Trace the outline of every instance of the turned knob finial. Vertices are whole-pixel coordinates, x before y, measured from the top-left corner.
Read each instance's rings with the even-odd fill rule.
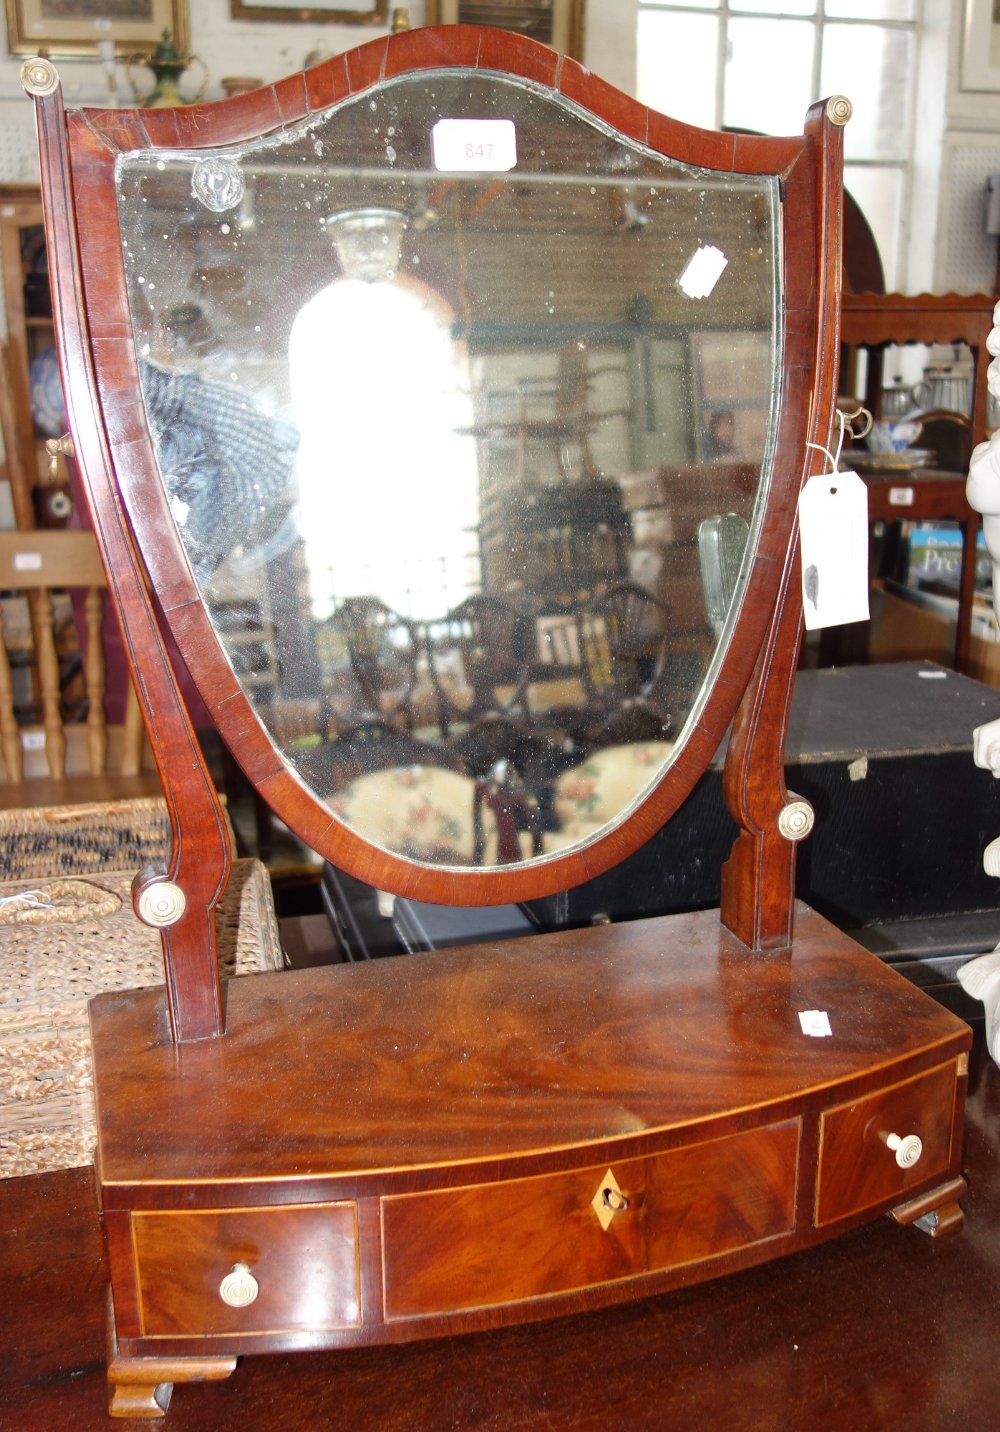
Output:
[[[912,1167],[919,1161],[923,1151],[922,1141],[918,1135],[912,1134],[903,1137],[891,1132],[886,1138],[886,1144],[889,1149],[894,1152],[897,1165],[904,1169]]]
[[[22,64],[20,75],[22,86],[29,95],[41,97],[51,94],[59,87],[60,82],[58,72],[52,62],[43,56],[29,58]]]
[[[259,1292],[259,1285],[246,1263],[238,1262],[222,1280],[219,1289],[220,1296],[227,1305],[236,1308],[247,1307],[255,1301]]]
[[[853,104],[845,95],[835,95],[828,100],[826,108],[827,117],[832,124],[839,127],[845,126],[851,118],[853,113]]]

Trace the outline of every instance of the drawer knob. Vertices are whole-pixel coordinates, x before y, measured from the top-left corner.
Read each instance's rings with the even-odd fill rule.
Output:
[[[912,1134],[902,1137],[894,1133],[889,1133],[886,1139],[887,1147],[894,1152],[897,1165],[904,1169],[912,1167],[919,1161],[923,1151],[922,1142],[918,1135]]]
[[[228,1305],[235,1308],[241,1308],[251,1305],[256,1299],[259,1292],[259,1285],[246,1263],[236,1263],[228,1274],[222,1279],[219,1290],[222,1300]]]

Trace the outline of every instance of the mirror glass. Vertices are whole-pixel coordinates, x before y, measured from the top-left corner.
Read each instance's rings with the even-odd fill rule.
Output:
[[[147,150],[121,155],[116,174],[126,280],[147,420],[174,519],[222,649],[286,762],[342,820],[380,846],[420,861],[460,865],[537,859],[594,838],[624,816],[676,755],[698,715],[734,621],[770,474],[780,373],[778,181],[688,168],[634,143],[538,85],[493,74],[451,69],[398,77],[264,140],[209,151]]]

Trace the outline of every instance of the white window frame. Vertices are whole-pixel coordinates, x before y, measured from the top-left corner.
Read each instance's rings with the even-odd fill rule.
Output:
[[[814,99],[824,98],[820,93],[824,34],[828,27],[854,27],[861,31],[874,29],[906,32],[913,35],[913,83],[908,87],[905,152],[891,158],[851,158],[850,125],[845,134],[845,183],[849,190],[851,171],[892,169],[902,175],[896,268],[889,276],[893,288],[904,288],[907,277],[911,206],[913,195],[917,114],[916,110],[924,7],[924,0],[916,0],[914,19],[894,20],[864,17],[854,18],[827,17],[825,0],[816,0],[816,13],[811,15],[796,14],[790,11],[758,10],[748,6],[737,9],[727,0],[719,0],[711,6],[686,4],[683,0],[638,0],[637,12],[679,12],[719,18],[718,42],[715,66],[714,125],[721,129],[725,110],[726,74],[729,21],[789,19],[812,24],[816,32],[811,89]]]

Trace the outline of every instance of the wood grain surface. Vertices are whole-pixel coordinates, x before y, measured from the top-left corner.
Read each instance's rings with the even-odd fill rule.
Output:
[[[820,1432],[937,1432],[954,1427],[983,1432],[994,1427],[1000,1398],[1000,1300],[997,1295],[996,1229],[1000,1222],[1000,1073],[976,1047],[972,1063],[963,1165],[969,1180],[964,1231],[939,1243],[885,1219],[791,1258],[636,1304],[494,1332],[386,1347],[246,1359],[226,1382],[176,1387],[166,1425],[176,1432],[304,1432],[348,1426],[358,1432],[599,1432],[611,1427],[629,1432],[668,1427],[677,1432],[784,1432],[805,1427]],[[0,1182],[0,1261],[7,1285],[0,1303],[0,1427],[6,1432],[91,1432],[106,1425],[104,1297],[107,1276],[91,1171],[82,1169]]]

